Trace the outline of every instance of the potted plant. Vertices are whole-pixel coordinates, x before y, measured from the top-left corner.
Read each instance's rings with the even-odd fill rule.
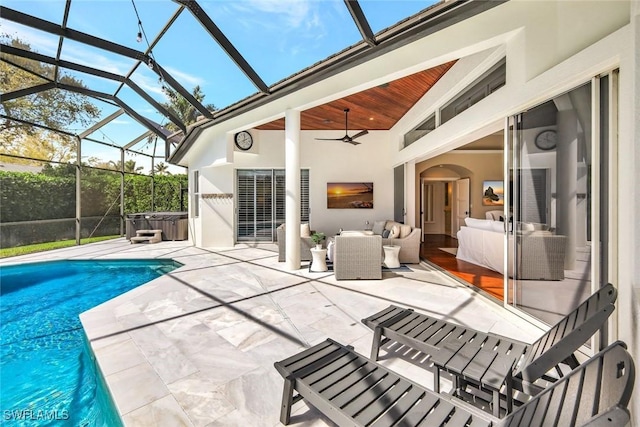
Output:
[[[316,244],[316,249],[322,249],[322,241],[324,241],[326,237],[325,233],[319,232],[314,232],[311,236],[312,241]]]

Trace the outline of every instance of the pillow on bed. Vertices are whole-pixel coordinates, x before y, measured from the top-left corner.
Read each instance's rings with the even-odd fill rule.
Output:
[[[504,222],[496,221],[491,221],[491,227],[492,231],[500,232],[504,232]]]
[[[491,223],[495,222],[490,220],[467,217],[466,219],[465,217],[465,223],[468,227],[481,229],[486,230],[492,230],[492,226]]]

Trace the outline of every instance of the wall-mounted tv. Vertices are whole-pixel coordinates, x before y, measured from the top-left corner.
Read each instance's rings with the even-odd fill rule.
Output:
[[[327,209],[373,209],[373,182],[348,183],[343,181],[338,183],[327,183]]]

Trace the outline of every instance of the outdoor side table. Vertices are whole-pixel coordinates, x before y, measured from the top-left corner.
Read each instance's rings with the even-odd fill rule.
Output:
[[[505,386],[506,403],[507,413],[511,412],[513,408],[512,392],[513,382],[512,375],[513,369],[522,353],[517,351],[509,352],[505,349],[494,348],[497,343],[498,339],[488,334],[481,334],[472,341],[462,340],[450,336],[444,339],[441,345],[441,351],[433,355],[432,360],[435,368],[434,375],[434,390],[439,393],[440,383],[440,371],[443,370],[455,376],[454,390],[459,386],[460,380],[470,382],[489,390],[492,394],[493,416],[500,417],[500,391],[503,385]],[[481,345],[486,337],[486,342]],[[505,341],[504,345],[509,345]]]
[[[327,249],[320,249],[312,248],[310,249],[312,256],[312,262],[310,267],[310,271],[315,272],[323,272],[328,271],[327,267],[326,262]]]
[[[383,245],[384,255],[384,259],[383,264],[388,268],[399,268],[400,264],[398,256],[401,248],[400,246],[390,245]]]

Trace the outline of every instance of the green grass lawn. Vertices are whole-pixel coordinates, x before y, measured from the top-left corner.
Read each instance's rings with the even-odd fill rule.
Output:
[[[10,248],[0,248],[0,258],[3,258],[34,253],[74,246],[76,245],[75,239],[73,240],[68,240],[44,243],[23,246]],[[81,244],[91,243],[118,238],[121,236],[116,235],[114,236],[104,236],[81,239]]]

